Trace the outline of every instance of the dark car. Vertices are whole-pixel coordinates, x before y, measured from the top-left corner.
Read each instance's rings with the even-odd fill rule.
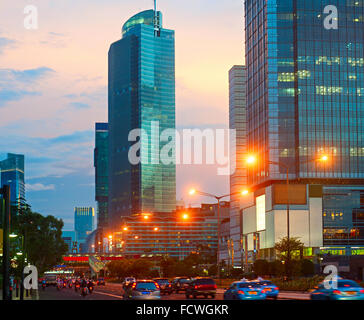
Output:
[[[171,282],[167,279],[165,278],[157,278],[153,280],[159,285],[161,294],[168,294],[170,295],[173,291]]]
[[[186,297],[188,300],[191,296],[195,299],[199,296],[203,296],[207,299],[209,295],[213,299],[215,298],[216,294],[217,287],[215,282],[213,279],[209,278],[197,278],[191,281],[186,289]]]
[[[149,280],[139,280],[134,282],[127,287],[124,292],[124,299],[129,300],[159,300],[160,298],[160,290],[159,286],[155,281]]]
[[[105,286],[105,282],[104,278],[99,278],[97,281],[97,285],[100,286],[101,285]]]
[[[172,289],[177,293],[179,293],[185,291],[189,284],[191,280],[192,279],[190,279],[186,277],[178,277],[174,279],[172,283]]]

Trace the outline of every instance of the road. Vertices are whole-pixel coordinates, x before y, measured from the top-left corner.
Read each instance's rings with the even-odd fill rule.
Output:
[[[120,284],[115,284],[109,283],[104,286],[95,287],[93,294],[82,297],[79,292],[77,292],[73,289],[66,288],[59,291],[54,287],[47,287],[45,291],[41,290],[39,292],[39,299],[42,300],[122,300],[122,288]],[[289,292],[281,292],[279,295],[279,300],[309,300],[309,294],[305,293]],[[168,295],[162,295],[162,300],[184,300],[186,299],[184,294],[174,294]],[[215,300],[223,300],[223,289],[218,289]],[[201,298],[198,300],[211,300]]]

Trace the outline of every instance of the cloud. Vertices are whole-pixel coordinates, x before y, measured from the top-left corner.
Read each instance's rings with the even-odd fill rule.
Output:
[[[46,67],[38,67],[40,68],[28,69],[24,70],[8,69],[0,69],[0,107],[1,107],[12,101],[18,101],[22,99],[27,96],[39,96],[43,94],[36,90],[31,90],[33,85],[37,84],[38,80],[42,79],[55,72],[53,69]]]
[[[80,102],[73,102],[69,104],[70,106],[75,108],[78,109],[88,109],[91,107],[88,104]]]
[[[15,43],[16,41],[13,40],[8,38],[2,37],[0,37],[0,55],[4,50],[5,49],[9,47],[12,47]]]
[[[27,84],[32,83],[41,79],[55,72],[53,69],[46,67],[38,67],[38,68],[22,70],[10,69],[0,69],[0,86],[3,87],[9,83],[13,85],[17,83],[22,84],[26,83]]]
[[[40,191],[55,190],[55,186],[53,184],[49,185],[45,185],[41,183],[38,183],[34,184],[26,184],[26,191],[29,192],[36,191]]]
[[[27,96],[38,96],[42,94],[39,92],[32,92],[20,90],[0,90],[0,107],[1,107],[7,104],[8,102],[13,101],[17,101]]]

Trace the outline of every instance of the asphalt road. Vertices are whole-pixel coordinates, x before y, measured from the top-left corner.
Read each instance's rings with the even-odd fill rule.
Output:
[[[39,299],[42,300],[122,300],[122,289],[121,284],[114,284],[110,283],[103,286],[97,286],[92,294],[85,297],[81,297],[80,291],[77,292],[73,289],[66,288],[59,291],[54,287],[47,287],[45,291],[41,290],[39,292]],[[278,299],[281,300],[309,300],[309,294],[305,293],[289,292],[280,292]],[[182,293],[178,294],[174,293],[170,295],[161,295],[162,300],[186,300],[185,295]],[[218,289],[215,300],[222,300],[224,289]],[[197,300],[211,300],[211,298],[209,299],[200,298]]]

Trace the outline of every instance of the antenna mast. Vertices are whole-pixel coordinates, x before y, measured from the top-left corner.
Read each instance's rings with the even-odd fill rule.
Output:
[[[155,37],[158,36],[159,32],[159,24],[158,20],[157,5],[157,0],[154,0],[154,33]]]

